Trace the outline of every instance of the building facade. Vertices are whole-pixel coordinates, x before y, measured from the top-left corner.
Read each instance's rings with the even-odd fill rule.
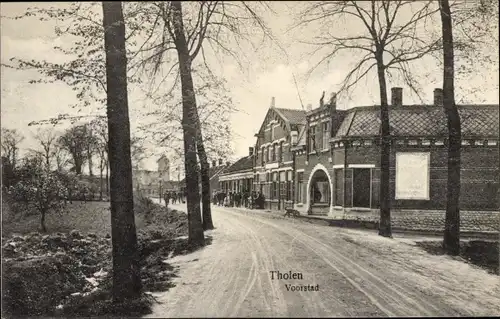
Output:
[[[253,147],[249,147],[249,155],[241,158],[233,164],[228,166],[218,177],[219,182],[219,186],[217,191],[221,191],[226,193],[233,192],[243,193],[252,191],[253,180],[254,174],[253,175],[254,152]]]
[[[335,214],[335,210],[348,210],[365,211],[379,208],[380,170],[380,131],[379,106],[357,107],[345,111],[337,110],[333,98],[331,102],[308,114],[306,135],[295,148],[298,167],[303,169],[303,184],[296,185],[298,193],[303,194],[297,207],[310,214]],[[389,111],[391,138],[390,177],[391,206],[395,209],[424,209],[441,210],[446,208],[447,158],[447,121],[442,104],[442,92],[439,88],[434,91],[434,105],[402,105],[402,88],[393,88]],[[461,179],[461,209],[466,210],[498,210],[499,164],[499,105],[459,105],[462,129]],[[329,149],[325,148],[324,137],[330,140]],[[318,124],[323,128],[318,131]],[[328,122],[331,129],[326,128]]]
[[[370,211],[379,209],[380,169],[380,106],[355,107],[347,110],[337,110],[336,98],[333,94],[326,104],[321,97],[319,108],[307,111],[276,108],[273,102],[257,135],[253,168],[253,190],[262,192],[265,196],[267,209],[280,210],[292,205],[303,214],[334,215],[339,211]],[[397,210],[442,210],[446,208],[447,174],[447,121],[442,104],[442,92],[439,88],[434,91],[434,103],[427,105],[404,105],[402,88],[393,88],[389,113],[391,134],[390,179],[391,207]],[[461,185],[461,210],[499,211],[499,105],[458,105],[462,126]],[[229,170],[224,178],[229,179],[243,173],[249,176],[249,168]]]
[[[302,110],[279,108],[275,108],[275,101],[273,97],[270,107],[260,128],[256,136],[255,152],[253,174],[253,190],[260,192],[265,196],[265,208],[281,210],[293,204],[294,166],[294,153],[292,150],[292,145],[298,137],[298,132],[305,126],[306,118],[306,112]]]
[[[157,171],[144,170],[140,170],[136,169],[132,171],[133,179],[133,187],[134,191],[140,193],[145,196],[152,197],[159,197],[159,194],[164,193],[165,187],[169,188],[172,183],[170,183],[170,164],[168,159],[163,154],[157,161]]]

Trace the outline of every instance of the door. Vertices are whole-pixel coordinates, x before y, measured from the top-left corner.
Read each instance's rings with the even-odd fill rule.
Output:
[[[371,190],[371,168],[353,168],[353,207],[370,208]]]

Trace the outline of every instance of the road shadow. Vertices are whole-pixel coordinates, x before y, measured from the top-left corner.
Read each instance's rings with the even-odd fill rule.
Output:
[[[143,246],[140,250],[141,258],[142,280],[145,291],[156,292],[160,292],[165,291],[175,286],[173,282],[174,278],[178,277],[178,268],[169,264],[168,260],[176,256],[189,254],[202,249],[212,244],[212,236],[205,235],[205,246],[194,245],[189,242],[188,238],[184,237],[173,239],[163,239],[151,241]]]
[[[499,241],[472,240],[470,241],[461,241],[460,256],[467,262],[478,266],[484,269],[489,273],[497,275],[500,275],[499,260]],[[445,253],[442,246],[442,241],[420,241],[416,244],[431,255],[444,255]]]

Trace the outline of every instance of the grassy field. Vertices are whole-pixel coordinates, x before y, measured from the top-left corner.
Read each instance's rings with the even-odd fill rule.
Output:
[[[164,262],[167,257],[188,253],[197,248],[190,245],[187,239],[187,214],[160,206],[143,199],[134,200],[137,232],[137,248],[139,256],[143,289],[142,297],[133,303],[114,305],[111,298],[112,276],[112,253],[111,238],[106,237],[111,233],[110,202],[75,202],[67,206],[63,212],[48,214],[46,218],[47,234],[40,234],[40,214],[34,214],[30,216],[10,214],[12,218],[3,218],[2,223],[2,262],[2,282],[8,293],[3,295],[3,301],[7,300],[6,313],[15,317],[63,315],[67,317],[82,316],[88,317],[93,316],[128,315],[138,317],[148,312],[152,301],[150,296],[145,292],[165,290],[173,286],[172,281],[178,270]]]
[[[65,233],[75,229],[83,233],[93,233],[99,236],[105,236],[111,233],[110,222],[111,224],[110,207],[110,202],[74,202],[68,205],[63,213],[49,213],[46,217],[46,224],[48,233],[54,233],[58,232]],[[40,230],[40,214],[35,214],[19,220],[2,221],[2,235],[7,236],[15,233],[24,234]],[[144,224],[143,216],[136,213],[136,225],[139,230]]]

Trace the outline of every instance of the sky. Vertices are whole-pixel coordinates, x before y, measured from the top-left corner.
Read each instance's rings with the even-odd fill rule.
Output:
[[[339,84],[346,75],[351,65],[357,61],[355,56],[347,54],[339,57],[326,67],[306,78],[306,74],[318,58],[304,54],[311,48],[296,41],[294,32],[286,32],[287,28],[293,21],[289,11],[296,3],[272,3],[277,15],[267,14],[263,18],[286,52],[278,50],[262,48],[251,54],[250,72],[242,72],[234,62],[226,57],[218,75],[227,80],[233,102],[240,111],[231,116],[231,125],[235,136],[231,142],[234,149],[234,157],[228,160],[233,161],[248,154],[248,148],[256,143],[254,135],[259,128],[274,96],[276,100],[276,107],[299,109],[310,104],[317,108],[322,91],[326,91],[326,97],[339,88]],[[37,84],[29,84],[28,80],[39,77],[35,71],[23,71],[1,68],[1,126],[9,128],[16,128],[26,136],[20,148],[36,148],[36,128],[27,126],[29,122],[51,118],[63,113],[76,114],[76,110],[68,106],[76,102],[75,93],[65,83]],[[64,47],[66,39],[54,35],[54,22],[31,19],[12,20],[1,18],[1,62],[6,64],[11,57],[21,57],[27,59],[66,59],[51,48],[58,45]],[[456,86],[460,87],[464,84],[482,89],[479,99],[471,98],[469,102],[493,103],[498,104],[498,67],[496,70],[484,69],[479,73],[470,75]],[[339,100],[338,108],[345,109],[362,105],[379,104],[379,90],[375,75],[372,71],[354,90],[350,100],[345,99]],[[435,79],[421,84],[424,102],[431,103],[433,89],[440,86],[441,69],[427,60],[415,65],[415,70],[425,70],[435,75]],[[134,131],[141,123],[140,108],[144,103],[140,96],[129,95],[131,126]],[[2,3],[0,7],[2,16],[12,16],[22,14],[30,4],[26,3]],[[142,165],[144,169],[156,170],[156,161],[163,150],[155,145],[148,145],[150,153]],[[358,26],[342,23],[330,28],[339,33],[357,31]],[[390,86],[403,86],[405,103],[412,104],[418,102],[397,79]],[[301,38],[314,37],[318,32],[317,25],[300,31]],[[99,113],[96,108],[90,107],[77,114],[88,115]],[[70,124],[63,124],[56,129],[61,130]],[[57,6],[65,6],[64,2]]]

